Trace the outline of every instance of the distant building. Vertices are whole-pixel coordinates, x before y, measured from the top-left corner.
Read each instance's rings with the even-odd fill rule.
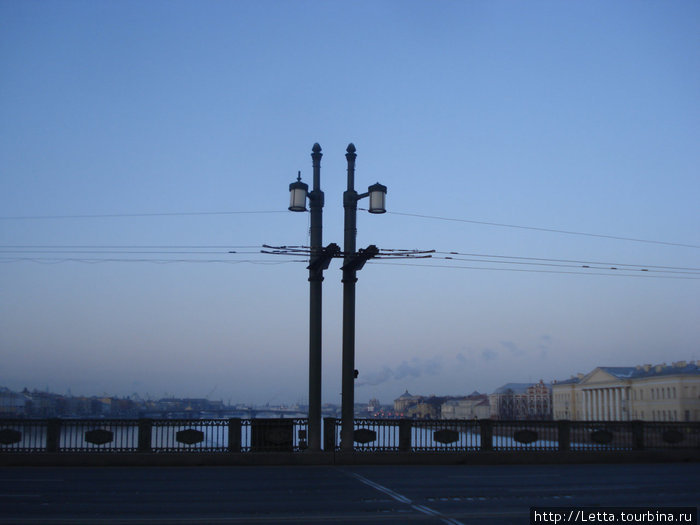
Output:
[[[372,398],[368,403],[367,408],[367,412],[370,414],[375,414],[381,411],[381,406],[380,402],[376,398]]]
[[[441,408],[441,419],[485,419],[490,417],[490,405],[488,395],[475,392],[467,397],[449,400],[444,403]]]
[[[404,394],[403,394],[398,398],[394,400],[394,410],[397,415],[405,414],[408,412],[408,408],[416,405],[422,401],[424,397],[419,395],[417,396],[412,395],[406,390]]]
[[[492,418],[504,420],[545,420],[552,419],[552,390],[541,379],[539,383],[507,383],[489,395],[490,413]]]
[[[29,400],[26,406],[28,413],[35,417],[56,417],[65,413],[66,401],[65,397],[54,393],[34,391],[28,395]]]
[[[424,397],[421,401],[407,408],[406,414],[408,417],[420,419],[439,419],[441,416],[441,407],[446,398],[441,397],[432,396],[427,398]]]
[[[14,392],[4,387],[0,387],[0,417],[16,417],[25,416],[28,412],[29,397],[26,394]]]
[[[598,367],[588,374],[553,383],[553,414],[555,419],[627,421],[632,420],[657,421],[700,421],[700,362],[690,363],[679,361],[669,366],[664,363],[654,366],[646,364],[634,367]]]

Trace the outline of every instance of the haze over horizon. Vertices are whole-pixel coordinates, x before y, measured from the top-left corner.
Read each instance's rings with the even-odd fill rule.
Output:
[[[306,401],[308,394],[308,272],[303,258],[260,254],[261,245],[308,245],[308,214],[288,212],[288,187],[298,172],[311,185],[311,146],[322,145],[321,185],[325,195],[323,243],[342,243],[346,145],[357,146],[356,190],[380,182],[388,187],[386,215],[358,212],[358,248],[438,250],[433,260],[371,261],[357,274],[356,400],[389,402],[402,393],[452,395],[491,391],[505,383],[560,380],[599,367],[700,360],[700,4],[692,1],[662,2],[359,1],[351,3],[310,1],[41,2],[0,1],[0,386],[92,394],[204,397],[256,404]],[[340,404],[342,292],[340,263],[333,260],[324,280],[323,402]]]

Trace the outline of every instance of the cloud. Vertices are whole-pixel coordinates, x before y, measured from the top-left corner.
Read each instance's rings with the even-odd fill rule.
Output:
[[[417,358],[413,358],[410,362],[404,361],[394,368],[384,366],[381,370],[370,372],[363,375],[361,371],[355,387],[370,386],[375,386],[391,380],[400,380],[406,378],[417,378],[426,375],[437,375],[443,367],[438,356],[427,360]]]
[[[496,360],[498,356],[497,352],[493,351],[492,349],[486,348],[484,349],[483,349],[481,353],[481,357],[486,361],[491,361]]]
[[[519,348],[514,342],[510,341],[501,341],[501,345],[507,349],[514,355],[520,356],[524,354],[526,352],[525,351]]]

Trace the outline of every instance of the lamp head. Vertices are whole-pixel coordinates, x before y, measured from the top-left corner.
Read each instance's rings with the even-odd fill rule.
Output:
[[[306,204],[306,200],[308,192],[308,185],[302,182],[301,181],[301,176],[299,170],[297,181],[292,183],[289,185],[290,197],[290,204],[288,209],[291,211],[300,212],[307,211]]]
[[[385,208],[387,187],[381,184],[377,183],[368,188],[369,198],[369,212],[377,214],[386,213],[386,206]]]

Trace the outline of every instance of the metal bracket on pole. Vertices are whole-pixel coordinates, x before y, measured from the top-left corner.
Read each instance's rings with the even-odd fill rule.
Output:
[[[341,251],[339,245],[332,243],[321,250],[321,252],[317,254],[312,254],[309,265],[307,269],[314,271],[324,270],[328,269],[331,261],[334,257],[338,257]]]
[[[378,255],[379,249],[374,245],[370,245],[365,249],[361,249],[355,254],[351,255],[350,261],[341,267],[341,270],[358,271],[362,269],[368,260]]]

